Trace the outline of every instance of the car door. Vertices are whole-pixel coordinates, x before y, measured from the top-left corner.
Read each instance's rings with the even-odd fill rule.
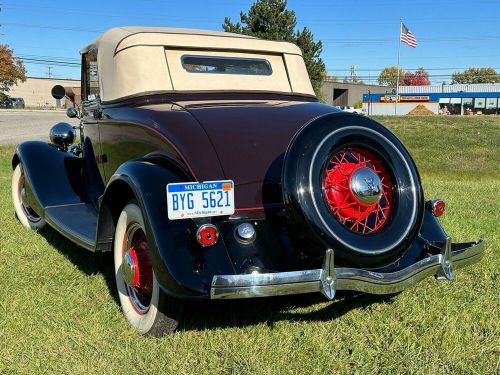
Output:
[[[82,140],[84,175],[90,199],[97,204],[99,197],[103,194],[105,177],[102,165],[102,156],[99,137],[99,125],[98,121],[101,115],[101,108],[99,78],[99,74],[97,62],[97,50],[92,50],[82,55],[82,106],[81,110],[82,116]]]

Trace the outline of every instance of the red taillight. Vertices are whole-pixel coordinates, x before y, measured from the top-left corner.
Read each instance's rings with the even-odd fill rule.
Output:
[[[441,199],[437,199],[432,201],[431,202],[431,209],[434,216],[438,217],[443,215],[445,211],[445,202]]]
[[[217,242],[218,236],[219,235],[216,226],[215,226],[211,224],[205,224],[200,227],[199,227],[197,231],[196,236],[198,242],[201,246],[205,247],[213,245]]]

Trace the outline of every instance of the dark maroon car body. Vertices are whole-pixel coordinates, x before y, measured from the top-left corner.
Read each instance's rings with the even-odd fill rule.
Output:
[[[290,141],[298,130],[313,118],[339,111],[309,98],[293,97],[242,95],[237,99],[222,101],[217,95],[209,99],[195,101],[196,95],[188,101],[175,100],[175,104],[169,103],[144,105],[137,107],[129,107],[107,108],[103,110],[103,120],[99,120],[99,127],[101,150],[107,161],[101,168],[104,181],[112,175],[116,167],[126,161],[139,157],[148,149],[151,153],[158,150],[158,138],[163,138],[165,142],[163,152],[178,160],[190,174],[194,181],[204,181],[230,179],[235,180],[236,208],[239,215],[243,213],[247,217],[262,217],[263,208],[281,204],[281,196],[263,197],[265,185],[279,184],[281,177],[283,158]],[[119,155],[107,152],[108,148],[116,147],[119,143],[116,128],[122,136],[121,140],[124,153]],[[130,147],[130,142],[137,143],[136,147]],[[129,128],[123,128],[125,122]]]

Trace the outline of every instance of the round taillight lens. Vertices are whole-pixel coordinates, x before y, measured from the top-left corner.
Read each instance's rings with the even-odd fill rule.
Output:
[[[444,201],[440,199],[435,199],[437,200],[432,201],[432,212],[434,216],[438,217],[443,215],[445,211],[445,203]]]
[[[216,226],[211,224],[207,224],[200,226],[197,231],[196,236],[198,242],[201,246],[205,247],[213,245],[217,242],[219,234]]]

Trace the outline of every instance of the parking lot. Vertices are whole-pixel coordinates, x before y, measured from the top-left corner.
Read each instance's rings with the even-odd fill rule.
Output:
[[[64,111],[40,111],[18,110],[0,110],[0,145],[15,144],[25,140],[42,139],[47,140],[51,126],[59,122],[67,122],[73,125],[78,125],[78,120],[68,118]]]

